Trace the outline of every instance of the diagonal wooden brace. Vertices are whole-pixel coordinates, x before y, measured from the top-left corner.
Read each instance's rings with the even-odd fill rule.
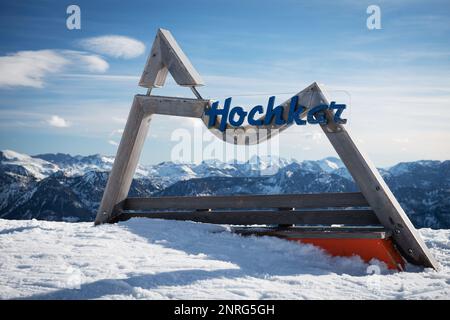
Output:
[[[201,118],[205,108],[208,104],[210,100],[204,100],[184,98],[136,95],[133,102],[123,134],[118,148],[117,153],[95,221],[96,225],[113,221],[114,215],[114,210],[117,205],[126,199],[136,170],[144,143],[147,136],[151,119],[153,114],[158,114],[197,118]]]

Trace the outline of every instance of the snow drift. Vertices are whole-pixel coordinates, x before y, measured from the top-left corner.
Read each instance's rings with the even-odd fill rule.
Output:
[[[332,258],[318,248],[269,237],[242,237],[230,232],[227,227],[187,222],[139,219],[134,219],[120,224],[94,227],[92,223],[71,223],[28,220],[0,220],[0,299],[7,299],[446,299],[450,298],[450,230],[420,229],[421,234],[442,267],[438,272],[407,265],[407,272],[398,273],[386,270],[375,261],[371,264],[365,264],[358,258]]]

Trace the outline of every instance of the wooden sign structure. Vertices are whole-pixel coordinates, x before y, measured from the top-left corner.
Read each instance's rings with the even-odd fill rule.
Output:
[[[117,153],[94,224],[111,223],[135,217],[141,217],[197,221],[201,222],[238,225],[263,224],[317,226],[329,231],[337,224],[353,227],[371,226],[388,234],[397,248],[405,259],[414,264],[437,269],[438,265],[409,219],[376,168],[360,150],[344,126],[333,121],[334,112],[329,109],[326,113],[328,123],[320,126],[361,191],[356,193],[332,193],[312,194],[233,196],[171,197],[128,198],[128,194],[153,114],[198,118],[208,123],[205,112],[211,105],[211,101],[203,99],[195,87],[205,84],[169,31],[159,28],[139,84],[149,89],[147,95],[136,95],[133,102]],[[151,88],[163,86],[169,71],[178,85],[190,87],[197,98],[185,98],[158,96],[151,95]],[[316,82],[297,94],[299,104],[306,107],[306,111],[302,114],[303,118],[309,109],[320,104],[329,104],[323,89]],[[259,127],[247,126],[224,132],[213,130],[214,134],[225,141],[239,143],[239,139],[228,139],[227,134],[237,136],[249,129],[256,130],[264,129],[269,131],[268,138],[289,126],[271,124]],[[246,144],[257,143],[262,141],[245,141]],[[288,101],[281,105],[288,105]]]

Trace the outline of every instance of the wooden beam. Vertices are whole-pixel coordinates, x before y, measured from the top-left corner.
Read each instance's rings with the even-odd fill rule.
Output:
[[[333,113],[329,112],[327,115],[329,121],[327,125],[321,125],[322,129],[358,186],[377,216],[383,226],[391,232],[394,241],[405,258],[411,263],[433,268],[437,269],[438,265],[416,229],[381,176],[376,168],[367,157],[361,151],[356,145],[350,134],[343,126],[332,121]],[[313,105],[324,104],[329,104],[329,102],[320,86],[317,83],[313,89],[316,94],[313,97]]]
[[[151,52],[147,60],[145,68],[140,80],[139,85],[146,88],[159,87],[164,85],[168,73],[169,71],[177,84],[183,86],[200,86],[204,85],[203,79],[195,69],[174,38],[168,30],[159,29],[153,44]]]
[[[260,224],[316,224],[323,225],[340,224],[360,226],[373,225],[379,225],[379,222],[372,210],[355,209],[351,210],[333,210],[279,211],[265,211],[261,210],[247,211],[222,211],[214,212],[202,211],[178,212],[174,211],[168,212],[133,212],[125,211],[116,217],[117,221],[126,220],[132,217],[158,218],[156,219],[181,220],[217,224],[249,225]]]
[[[160,40],[161,36],[159,32],[157,32],[149,55],[140,80],[139,85],[146,88],[161,87],[163,86],[167,77],[169,71],[167,67],[164,63],[164,59],[161,48]]]
[[[122,210],[140,210],[165,209],[217,209],[224,208],[231,209],[266,208],[291,207],[298,209],[304,208],[353,207],[368,207],[369,205],[362,193],[354,192],[356,193],[327,193],[305,194],[267,195],[247,195],[225,196],[186,196],[139,198],[128,198],[123,202]]]
[[[231,227],[232,231],[242,235],[247,235],[274,236],[286,238],[291,238],[300,239],[305,238],[312,239],[312,238],[323,239],[386,239],[391,236],[390,232],[382,227],[375,228],[357,227],[327,227],[315,228],[294,226],[294,227],[285,228],[257,227]]]
[[[186,117],[201,118],[203,114],[206,107],[210,102],[209,100],[192,99],[188,98],[170,97],[158,96],[136,95],[135,97],[142,106],[143,110],[146,114],[156,114],[176,116]]]
[[[151,114],[145,113],[139,101],[135,96],[127,121],[108,180],[96,217],[95,225],[112,221],[114,208],[127,197],[139,159],[144,142],[148,132],[149,124],[151,118]]]

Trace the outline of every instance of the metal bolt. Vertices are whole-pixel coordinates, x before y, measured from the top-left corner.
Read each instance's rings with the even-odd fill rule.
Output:
[[[375,191],[377,191],[381,190],[380,189],[379,185],[378,187],[377,185],[375,189],[377,190]]]
[[[395,233],[398,234],[402,233],[401,232],[399,229],[395,229]]]
[[[408,253],[412,255],[414,253],[413,249],[409,248],[408,251]]]

